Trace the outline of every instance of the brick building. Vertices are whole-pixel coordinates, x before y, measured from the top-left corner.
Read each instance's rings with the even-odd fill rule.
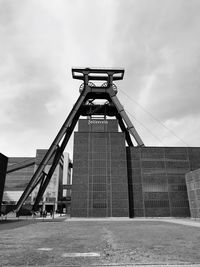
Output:
[[[186,174],[186,183],[188,195],[190,210],[192,219],[193,218],[200,218],[200,169],[197,169]]]
[[[149,217],[162,216],[166,217],[170,216],[185,217],[190,216],[189,204],[188,199],[185,178],[186,173],[199,167],[200,165],[200,148],[172,147],[133,147],[127,149],[128,179],[129,177],[130,207],[130,216],[145,216]]]
[[[8,167],[16,164],[20,164],[26,162],[34,162],[31,165],[9,173],[6,176],[5,186],[3,196],[3,202],[9,204],[15,204],[19,199],[25,189],[38,166],[45,154],[47,150],[45,149],[36,149],[36,157],[10,157],[8,160]],[[49,211],[55,209],[55,210],[59,209],[59,205],[62,206],[64,185],[69,177],[63,177],[63,167],[64,161],[62,156],[60,161],[56,168],[52,177],[47,187],[40,203],[43,207],[45,209]],[[37,194],[39,185],[37,186],[27,199],[25,203],[33,203]],[[65,167],[66,171],[64,172],[69,176],[72,172],[66,170],[70,168],[68,163]],[[46,166],[46,172],[51,166],[51,161],[49,161],[49,165]],[[68,152],[65,157],[69,158]]]
[[[74,150],[73,169],[72,192],[71,216],[76,217],[100,217],[129,216],[127,172],[127,168],[125,142],[125,138],[124,133],[118,131],[118,125],[116,120],[79,120],[78,132],[75,132],[74,139]]]
[[[190,216],[189,204],[185,179],[185,174],[200,167],[200,148],[172,147],[126,147],[124,133],[118,131],[118,120],[106,120],[92,119],[90,120],[79,120],[78,132],[75,132],[74,139],[74,148],[72,194],[72,208],[71,215],[74,217],[108,217],[123,216],[128,217],[180,216],[185,217]]]
[[[6,174],[7,166],[8,158],[4,155],[0,153],[0,216],[1,214],[1,207],[3,195],[5,183]]]

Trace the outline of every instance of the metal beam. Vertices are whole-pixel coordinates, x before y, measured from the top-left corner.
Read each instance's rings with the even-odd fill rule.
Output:
[[[79,111],[74,118],[72,123],[68,131],[67,131],[60,147],[58,147],[54,158],[50,168],[46,177],[42,185],[41,186],[36,198],[35,202],[32,209],[35,211],[37,210],[37,207],[47,187],[54,172],[57,166],[62,155],[70,137],[74,129],[79,117]]]
[[[88,99],[107,99],[113,105],[116,112],[115,116],[118,118],[119,124],[121,128],[125,133],[128,145],[132,146],[133,144],[130,137],[129,132],[134,138],[139,146],[143,146],[144,145],[141,139],[133,125],[127,115],[123,107],[116,96],[117,91],[113,87],[113,80],[123,80],[124,70],[122,69],[89,69],[73,68],[72,71],[72,75],[74,79],[80,79],[84,81],[84,85],[82,89],[79,97],[68,116],[53,142],[42,160],[28,185],[16,205],[15,211],[19,211],[19,210],[29,195],[39,183],[42,180],[40,188],[33,207],[33,210],[37,209],[37,206],[41,198],[45,191],[59,161],[71,135],[77,122],[79,117],[83,111],[83,108],[85,113],[84,105]],[[102,87],[96,86],[88,82],[91,80],[104,80],[108,83],[104,83]],[[53,156],[53,162],[46,176],[44,176],[44,168],[49,162]],[[101,108],[95,107],[94,111],[100,112]],[[111,114],[114,112],[110,110]],[[127,127],[123,124],[125,123]]]
[[[10,165],[7,167],[7,171],[6,172],[7,174],[21,169],[28,167],[35,164],[35,158],[30,158],[32,159],[29,159],[25,161]]]
[[[77,79],[85,81],[85,77],[87,76],[88,80],[103,80],[107,81],[108,80],[108,76],[112,76],[113,78],[113,80],[122,80],[124,75],[124,69],[112,69],[106,68],[108,69],[101,68],[103,69],[91,68],[72,68],[72,77],[75,79]]]
[[[128,130],[127,130],[121,117],[118,113],[116,117],[118,119],[119,125],[122,131],[123,132],[125,133],[125,137],[128,145],[131,147],[133,146],[133,144],[130,136]]]
[[[57,147],[64,136],[69,130],[70,132],[70,127],[74,118],[78,111],[80,107],[84,102],[86,100],[86,96],[88,92],[89,91],[85,89],[80,95],[78,99],[67,118],[56,137],[38,167],[31,180],[20,198],[16,205],[15,212],[17,212],[23,204],[35,186],[34,186],[37,182],[45,167],[48,163],[52,156],[55,152],[57,148]]]
[[[139,146],[144,146],[144,144],[142,140],[136,130],[129,118],[120,102],[117,97],[113,90],[113,92],[109,94],[111,95],[110,96],[112,101],[115,105],[118,111],[118,112],[123,119],[126,124],[127,128],[127,129],[134,138],[138,145]]]

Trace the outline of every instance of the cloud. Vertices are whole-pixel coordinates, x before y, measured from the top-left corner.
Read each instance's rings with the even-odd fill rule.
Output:
[[[199,12],[200,2],[196,0],[189,1],[185,0],[168,1],[152,0],[101,0],[76,0],[72,1],[60,0],[22,0],[17,2],[10,0],[0,0],[0,60],[4,63],[0,65],[0,90],[1,94],[0,103],[0,125],[1,137],[0,142],[1,152],[5,153],[22,155],[30,153],[34,156],[36,148],[49,146],[74,104],[79,95],[78,89],[81,83],[72,79],[71,70],[72,66],[125,67],[124,81],[119,82],[119,97],[123,105],[136,115],[137,119],[149,128],[154,127],[154,123],[141,108],[127,100],[120,91],[120,88],[170,127],[182,131],[179,121],[184,121],[187,117],[199,119],[199,100],[200,70],[199,27],[200,23]],[[144,141],[148,144],[149,137],[143,131]],[[175,122],[169,124],[169,120]],[[17,145],[14,140],[18,140]]]
[[[152,110],[154,106],[157,109],[162,106],[161,119],[170,116],[179,116],[186,112],[197,112],[197,110],[190,111],[187,107],[189,101],[197,105],[196,95],[199,95],[198,89],[200,84],[199,76],[200,64],[199,36],[200,30],[199,26],[200,22],[199,11],[200,5],[199,1],[161,1],[157,0],[145,1],[128,1],[119,1],[118,11],[116,14],[116,33],[113,40],[113,53],[116,64],[123,63],[126,67],[126,71],[125,82],[126,90],[133,94],[135,98],[140,100],[144,93],[144,78],[154,76],[155,80],[151,87],[151,93],[152,99],[149,99],[147,106]],[[174,108],[171,113],[168,107],[170,102]],[[181,102],[178,108],[176,111],[177,102]],[[163,105],[165,102],[166,114]]]
[[[109,58],[107,54],[106,40],[108,40],[110,33],[110,16],[112,16],[112,0],[109,5],[106,1],[90,1],[90,5],[85,5],[85,1],[68,1],[62,0],[58,1],[44,0],[40,1],[36,0],[25,1],[23,0],[17,3],[11,0],[0,0],[0,60],[4,63],[0,67],[0,86],[1,96],[0,103],[1,107],[0,120],[1,141],[0,139],[1,152],[8,153],[12,156],[11,151],[19,153],[20,149],[24,154],[24,144],[28,138],[33,141],[29,144],[34,154],[37,147],[48,147],[54,138],[74,104],[79,94],[78,89],[81,83],[72,80],[71,69],[74,66],[109,66]],[[16,138],[18,141],[18,149],[15,143]],[[27,146],[27,151],[31,151]]]
[[[150,0],[134,1],[127,0],[127,1],[118,1],[118,7],[115,14],[115,34],[112,41],[113,44],[111,52],[114,61],[116,65],[123,65],[125,68],[125,76],[121,88],[137,102],[142,105],[148,111],[164,123],[172,120],[177,122],[185,120],[189,117],[199,120],[200,115],[199,98],[200,94],[199,90],[200,86],[200,51],[199,47],[200,39],[200,19],[199,14],[200,2],[196,0],[189,1],[185,0],[169,1]],[[144,118],[144,110],[136,105],[130,109],[141,121],[152,128],[153,124],[149,125],[149,118],[148,114]],[[177,136],[179,132],[179,128],[176,128]],[[182,130],[180,126],[180,135]],[[188,134],[187,138],[191,139]]]

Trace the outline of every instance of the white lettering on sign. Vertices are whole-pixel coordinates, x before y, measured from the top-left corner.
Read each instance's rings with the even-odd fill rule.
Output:
[[[108,121],[104,120],[98,120],[100,121],[94,120],[88,120],[88,124],[108,124]]]

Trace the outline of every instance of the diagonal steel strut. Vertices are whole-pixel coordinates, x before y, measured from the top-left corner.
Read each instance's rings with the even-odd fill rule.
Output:
[[[17,212],[21,207],[35,186],[34,186],[37,182],[41,175],[45,167],[48,163],[52,156],[55,152],[61,140],[64,136],[65,134],[67,135],[71,134],[70,127],[76,114],[78,113],[80,106],[84,103],[86,95],[87,95],[87,90],[84,90],[81,94],[78,99],[67,118],[60,130],[49,149],[39,165],[31,180],[29,184],[26,188],[16,205],[14,211]]]
[[[112,92],[111,91],[110,96],[112,101],[116,107],[120,116],[121,116],[125,123],[126,123],[127,129],[134,138],[138,145],[139,146],[144,146],[144,144],[142,140],[136,130],[129,118],[123,107],[117,97],[115,93],[114,96]]]

